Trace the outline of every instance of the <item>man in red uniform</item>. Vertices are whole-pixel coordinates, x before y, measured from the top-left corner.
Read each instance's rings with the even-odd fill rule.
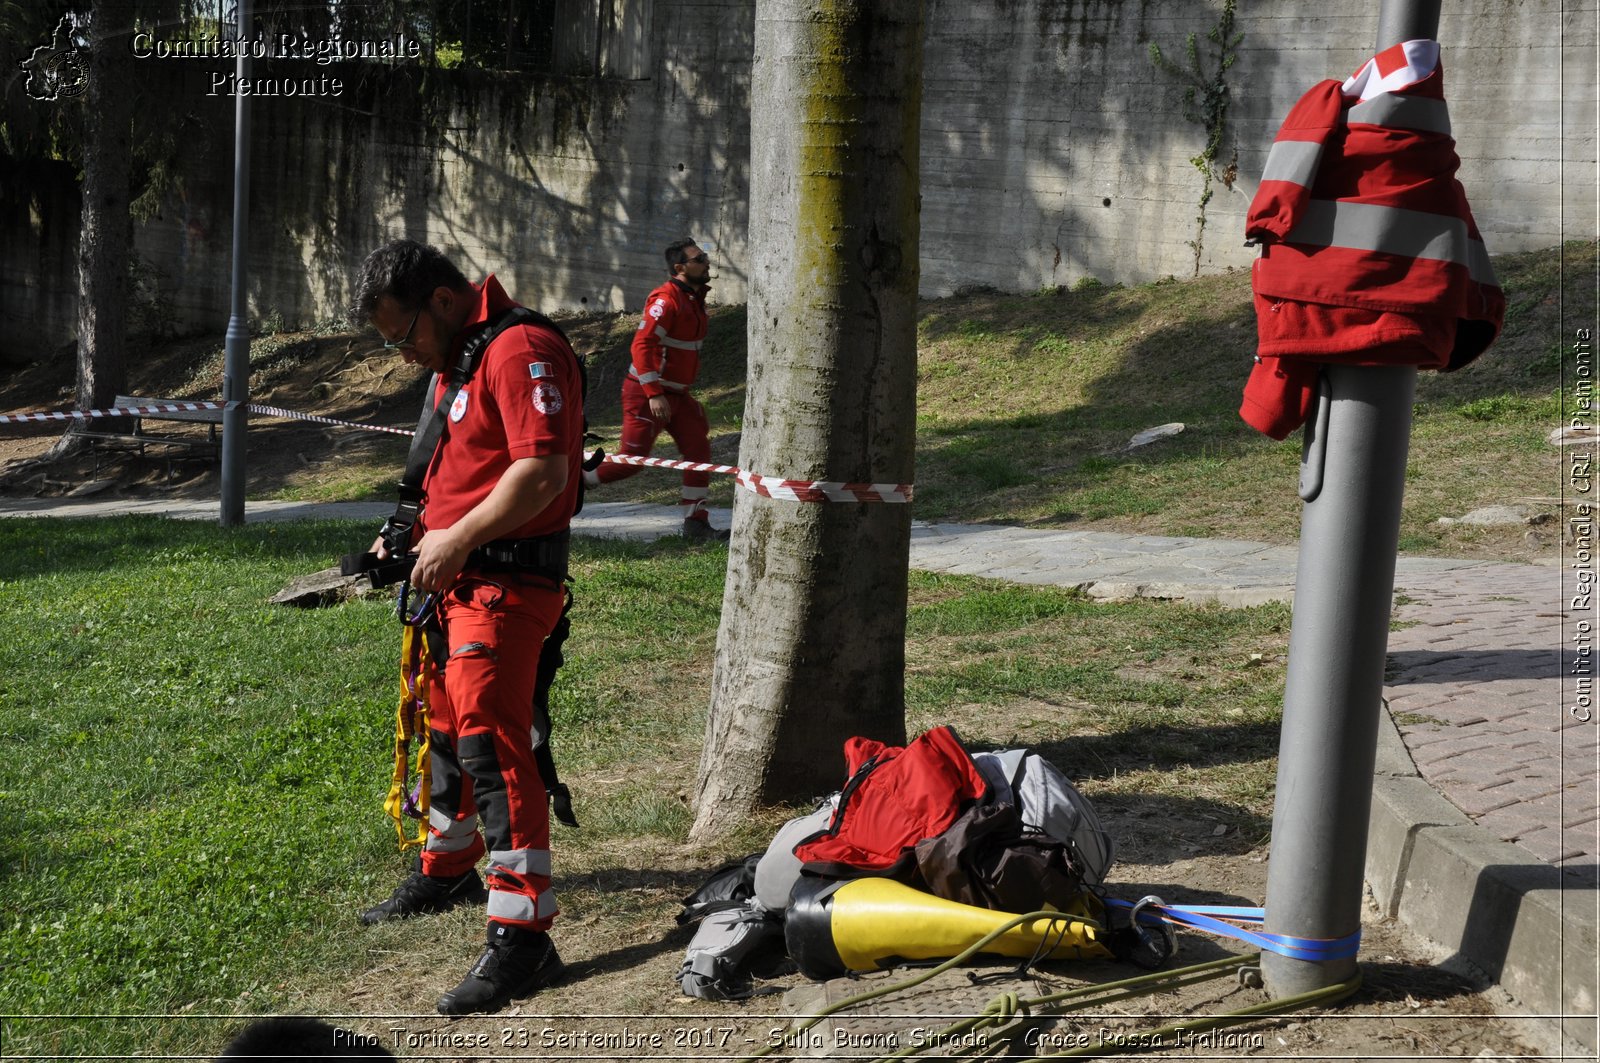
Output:
[[[708,421],[703,406],[689,393],[699,369],[699,354],[708,326],[705,297],[709,287],[709,258],[692,239],[683,239],[668,245],[664,253],[670,279],[651,292],[631,348],[631,366],[622,388],[623,425],[619,453],[648,457],[662,429],[672,437],[685,461],[711,462]],[[710,479],[707,472],[684,472],[680,501],[685,514],[682,534],[693,539],[726,539],[729,533],[711,528],[705,503]],[[606,463],[583,473],[591,487],[637,475],[640,466]]]
[[[558,911],[550,881],[549,806],[533,754],[532,701],[540,646],[561,616],[569,522],[576,506],[582,453],[582,396],[578,363],[564,334],[545,318],[507,326],[490,341],[446,412],[447,422],[423,482],[423,510],[409,541],[416,557],[410,581],[417,591],[434,593],[448,657],[435,663],[431,691],[431,771],[429,836],[417,871],[386,900],[361,915],[366,924],[444,910],[485,897],[475,866],[486,851],[488,946],[462,982],[436,1004],[442,1014],[490,1012],[555,981],[563,967],[546,932]],[[352,316],[368,320],[405,361],[438,374],[433,395],[436,402],[469,341],[516,306],[492,275],[475,287],[438,250],[402,239],[377,248],[364,263]]]

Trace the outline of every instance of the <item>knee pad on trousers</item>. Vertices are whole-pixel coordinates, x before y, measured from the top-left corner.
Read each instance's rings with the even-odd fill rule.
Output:
[[[472,781],[474,795],[486,843],[491,851],[512,849],[508,790],[500,765],[492,734],[482,733],[459,737],[457,745],[458,759],[462,769]]]

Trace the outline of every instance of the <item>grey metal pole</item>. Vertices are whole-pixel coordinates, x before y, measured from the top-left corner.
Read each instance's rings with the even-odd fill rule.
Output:
[[[1266,901],[1266,931],[1313,939],[1339,939],[1359,930],[1368,820],[1416,369],[1329,366],[1324,371],[1317,418],[1307,430],[1302,482],[1304,507],[1281,737]],[[1265,951],[1261,970],[1268,993],[1277,999],[1332,986],[1355,975],[1356,959],[1302,961]],[[1379,21],[1378,51],[1407,39],[1432,39],[1437,33],[1440,0],[1384,0]]]
[[[1330,366],[1325,371],[1326,435],[1319,440],[1308,430],[1307,464],[1320,460],[1320,490],[1304,507],[1281,737],[1266,903],[1266,931],[1316,939],[1339,939],[1359,929],[1368,818],[1416,369]],[[1271,996],[1280,998],[1334,985],[1354,975],[1355,959],[1310,962],[1264,952],[1261,972]]]
[[[231,307],[225,342],[223,398],[226,405],[223,416],[220,525],[235,526],[244,523],[245,509],[246,454],[249,392],[249,334],[247,318],[247,266],[250,148],[250,97],[241,91],[236,96],[236,114]],[[243,45],[249,41],[251,30],[250,0],[237,0],[237,40]],[[244,82],[250,78],[251,60],[248,47],[241,47],[236,63],[237,80]]]

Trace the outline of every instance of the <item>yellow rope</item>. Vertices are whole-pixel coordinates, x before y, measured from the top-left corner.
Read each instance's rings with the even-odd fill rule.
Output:
[[[400,697],[396,715],[393,777],[384,808],[394,823],[402,852],[425,844],[428,837],[427,816],[430,805],[431,773],[429,713],[431,660],[424,631],[409,624],[403,627],[400,681]],[[409,794],[413,760],[411,748],[413,738],[417,740],[414,762],[418,785],[417,808],[421,814],[414,836],[408,836],[406,826],[406,802]]]

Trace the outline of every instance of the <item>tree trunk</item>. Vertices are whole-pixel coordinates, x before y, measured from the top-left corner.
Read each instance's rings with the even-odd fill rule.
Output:
[[[84,169],[79,264],[77,403],[80,408],[110,407],[115,396],[127,387],[126,335],[129,261],[131,239],[130,174],[132,159],[132,97],[134,89],[129,38],[133,29],[134,13],[132,0],[102,0],[94,4],[88,35],[91,43],[85,106]]]
[[[748,322],[748,388],[739,464],[750,471],[788,479],[904,483],[913,481],[919,216],[918,185],[923,6],[921,0],[757,0],[751,119],[751,277]],[[804,799],[836,789],[843,780],[842,740],[853,734],[904,742],[904,627],[911,513],[906,504],[800,503],[738,491],[706,739],[700,763],[694,840],[709,840],[761,803]]]

